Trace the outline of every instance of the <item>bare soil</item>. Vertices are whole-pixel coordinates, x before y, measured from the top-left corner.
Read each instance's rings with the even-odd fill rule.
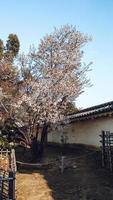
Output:
[[[54,163],[50,168],[44,169],[32,169],[34,168],[23,169],[23,167],[18,171],[16,179],[16,192],[17,200],[113,200],[113,174],[106,170],[101,168],[101,156],[100,152],[93,149],[88,149],[82,146],[75,148],[67,148],[63,151],[63,155],[65,155],[66,168],[62,174],[58,166],[58,159],[61,154],[61,149],[58,147],[50,147],[46,149],[45,158],[42,163],[50,161]],[[28,154],[24,155],[25,160],[26,162]],[[17,159],[19,159],[19,153],[17,153]]]

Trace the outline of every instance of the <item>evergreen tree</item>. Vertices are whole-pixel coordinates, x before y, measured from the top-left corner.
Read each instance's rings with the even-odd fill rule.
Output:
[[[3,42],[0,38],[0,61],[3,57],[3,55],[4,47]]]
[[[5,52],[6,56],[12,56],[13,58],[17,55],[19,51],[20,43],[18,38],[16,34],[9,34],[8,39],[6,45],[6,54]]]

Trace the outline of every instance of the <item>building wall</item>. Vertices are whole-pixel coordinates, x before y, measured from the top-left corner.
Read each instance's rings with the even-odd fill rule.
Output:
[[[66,127],[60,130],[55,131],[48,134],[48,141],[50,142],[61,143],[61,139],[62,135],[64,135],[66,139],[66,143],[73,144],[73,143],[82,144],[97,146],[97,147],[100,146],[100,142],[99,141],[100,139],[99,134],[101,134],[101,131],[104,130],[108,130],[112,132],[113,132],[113,118],[109,117],[103,118],[92,119],[88,120],[75,122],[71,124],[67,125],[66,126]]]

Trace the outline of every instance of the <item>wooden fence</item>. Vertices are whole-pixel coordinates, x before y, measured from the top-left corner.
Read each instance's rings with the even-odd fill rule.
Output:
[[[15,151],[13,148],[11,151],[7,150],[2,150],[1,148],[0,153],[0,200],[15,200],[15,179],[16,169],[17,171],[16,166]]]
[[[101,140],[100,139],[101,144],[102,160],[102,167],[109,169],[112,173],[113,171],[113,133],[112,133],[109,131],[102,131],[101,136],[100,134]]]

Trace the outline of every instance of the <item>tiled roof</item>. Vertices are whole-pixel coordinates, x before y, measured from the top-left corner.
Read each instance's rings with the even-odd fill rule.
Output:
[[[73,121],[85,120],[88,119],[100,117],[110,115],[110,114],[113,115],[113,101],[112,101],[102,104],[87,108],[82,110],[75,113],[73,113],[67,116],[68,120],[72,122]]]

